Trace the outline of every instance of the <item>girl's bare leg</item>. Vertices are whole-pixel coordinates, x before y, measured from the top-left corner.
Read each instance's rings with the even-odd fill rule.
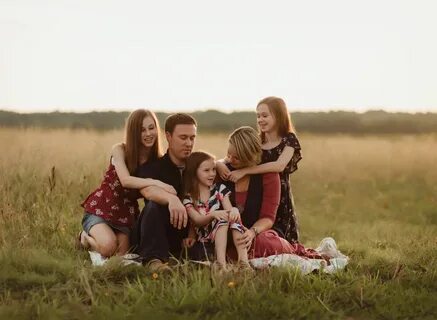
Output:
[[[122,256],[126,254],[128,252],[129,248],[129,236],[121,232],[116,233],[116,234],[118,245],[116,253],[116,255]]]
[[[246,248],[242,245],[238,245],[237,239],[241,236],[241,233],[237,230],[232,230],[232,235],[234,243],[235,246],[237,251],[238,257],[238,262],[241,262],[248,263],[248,252]]]
[[[103,223],[100,223],[95,225],[90,229],[89,236],[85,234],[86,239],[90,245],[91,249],[99,253],[105,257],[109,257],[115,254],[117,250],[118,246],[117,237],[113,230],[107,225]]]
[[[215,250],[217,262],[223,265],[224,267],[226,264],[226,257],[227,237],[228,227],[227,225],[223,225],[218,228],[216,232],[214,241],[215,243]]]

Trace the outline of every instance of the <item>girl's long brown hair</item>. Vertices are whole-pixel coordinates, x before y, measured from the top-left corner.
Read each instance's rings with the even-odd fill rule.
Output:
[[[160,127],[156,116],[151,110],[139,109],[132,112],[126,120],[125,129],[125,161],[130,174],[133,174],[139,165],[140,149],[143,147],[141,139],[142,126],[144,118],[151,117],[155,124],[157,132],[157,137],[149,152],[148,161],[152,161],[162,156],[160,144]]]
[[[201,164],[203,162],[211,159],[215,160],[214,156],[206,152],[200,151],[196,151],[198,152],[194,152],[188,157],[183,175],[184,186],[184,190],[183,195],[190,195],[193,201],[195,207],[200,197],[199,186],[199,182],[197,176],[197,170]]]
[[[257,105],[257,107],[262,104],[266,104],[275,121],[276,126],[279,137],[285,137],[288,133],[292,132],[293,133],[297,133],[292,122],[286,106],[285,102],[282,98],[271,96],[272,97],[267,97],[261,100]],[[261,140],[264,144],[265,140],[265,134],[260,131]]]

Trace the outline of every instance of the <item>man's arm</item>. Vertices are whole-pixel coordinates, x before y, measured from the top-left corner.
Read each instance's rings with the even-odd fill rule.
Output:
[[[140,192],[147,200],[152,201],[164,206],[168,206],[168,209],[170,213],[170,223],[176,228],[181,229],[187,227],[188,218],[187,213],[185,208],[177,196],[163,191],[160,187],[149,186],[151,187],[142,188]]]
[[[174,198],[178,199],[176,195],[163,191],[164,190],[160,188],[155,186],[150,186],[140,190],[140,192],[143,196],[145,198],[148,200],[155,202],[161,205],[168,205],[170,201]]]

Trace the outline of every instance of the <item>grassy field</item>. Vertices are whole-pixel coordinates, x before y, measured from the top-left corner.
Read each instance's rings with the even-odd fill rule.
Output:
[[[208,270],[197,269],[190,265],[183,265],[174,276],[153,277],[142,267],[119,268],[116,260],[101,268],[91,267],[87,253],[74,251],[72,242],[79,229],[82,212],[79,204],[89,192],[99,184],[108,163],[110,145],[122,139],[122,131],[98,133],[92,131],[0,129],[0,318],[47,319],[169,318],[176,319],[298,319],[302,318],[329,319],[437,319],[437,136],[301,136],[304,157],[291,179],[300,223],[301,241],[309,247],[314,246],[325,236],[334,236],[341,251],[349,256],[351,260],[347,270],[336,275],[314,274],[303,276],[294,270],[280,269],[258,272],[255,278],[236,276],[220,280],[212,278]],[[226,147],[226,136],[199,136],[196,147],[223,157]]]

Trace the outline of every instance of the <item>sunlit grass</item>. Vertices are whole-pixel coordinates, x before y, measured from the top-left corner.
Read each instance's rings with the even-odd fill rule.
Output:
[[[80,228],[82,210],[79,204],[90,191],[98,185],[108,164],[111,145],[122,140],[123,131],[97,133],[92,131],[0,129],[0,283],[0,318],[43,318],[98,319],[102,318],[205,319],[239,318],[244,319],[336,318],[381,319],[404,318],[435,319],[437,295],[437,169],[437,136],[368,136],[364,137],[304,135],[300,137],[303,149],[303,159],[299,164],[299,169],[292,177],[292,185],[299,219],[302,243],[315,247],[324,236],[333,236],[342,251],[352,259],[346,271],[330,276],[318,274],[303,276],[294,270],[280,269],[258,272],[255,278],[233,275],[220,279],[212,277],[209,270],[185,264],[177,268],[173,276],[153,275],[141,267],[119,268],[116,259],[103,268],[92,268],[87,253],[74,251],[73,240]],[[227,134],[210,136],[200,133],[196,148],[210,151],[219,158],[225,155]]]

